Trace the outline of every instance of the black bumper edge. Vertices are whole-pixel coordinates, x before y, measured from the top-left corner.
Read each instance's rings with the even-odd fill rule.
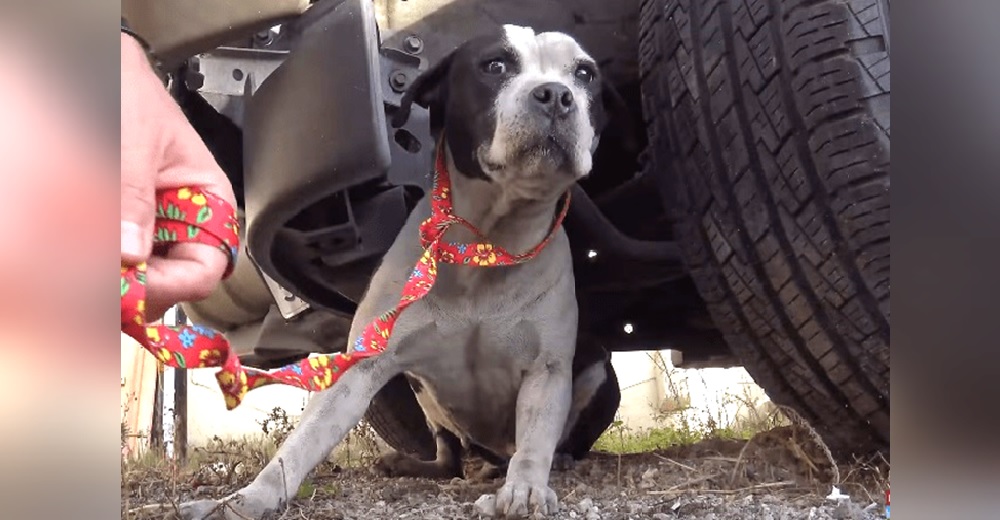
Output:
[[[424,188],[420,173],[429,161],[428,146],[414,147],[411,142],[389,132],[385,111],[391,110],[398,93],[391,90],[386,74],[414,76],[413,70],[424,65],[419,58],[405,64],[396,56],[380,52],[379,35],[371,2],[366,0],[319,1],[295,23],[296,41],[292,52],[247,101],[244,123],[244,175],[247,227],[247,245],[250,256],[263,272],[314,307],[352,313],[364,287],[352,282],[373,269],[402,226],[414,201],[406,185],[413,185],[421,195]],[[408,131],[422,142],[425,132],[418,117]]]

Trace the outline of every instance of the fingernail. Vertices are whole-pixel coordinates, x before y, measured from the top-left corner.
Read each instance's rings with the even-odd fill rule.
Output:
[[[141,229],[138,225],[132,222],[121,221],[121,255],[131,257],[140,258],[145,256],[144,242]]]

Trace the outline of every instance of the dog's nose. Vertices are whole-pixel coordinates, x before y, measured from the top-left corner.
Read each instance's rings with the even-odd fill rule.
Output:
[[[569,88],[562,84],[554,82],[550,82],[538,86],[532,90],[531,94],[533,99],[536,101],[535,106],[547,115],[555,117],[564,116],[570,113],[575,109],[575,105],[572,93]]]

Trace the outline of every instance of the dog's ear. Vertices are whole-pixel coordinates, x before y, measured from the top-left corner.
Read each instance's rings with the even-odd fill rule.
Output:
[[[628,117],[629,111],[625,101],[621,95],[611,82],[606,78],[602,80],[601,93],[603,108],[603,119],[598,122],[598,131],[602,131],[619,118],[624,117]]]
[[[443,111],[447,94],[447,78],[456,52],[454,50],[432,67],[420,74],[413,82],[401,98],[400,106],[392,118],[392,127],[398,128],[405,124],[409,117],[412,106],[415,103],[430,110],[431,114],[431,128],[435,127],[435,120],[443,118]]]
[[[601,88],[601,100],[603,105],[602,116],[596,123],[599,136],[613,137],[625,150],[633,150],[637,153],[640,146],[635,129],[635,123],[632,111],[622,95],[609,80],[603,78]]]

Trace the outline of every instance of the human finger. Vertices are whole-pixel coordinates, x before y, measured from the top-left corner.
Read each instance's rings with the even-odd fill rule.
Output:
[[[134,264],[147,260],[151,253],[155,214],[155,199],[156,181],[162,154],[159,149],[163,144],[159,135],[155,104],[151,104],[148,96],[164,89],[156,83],[156,78],[138,44],[124,34],[121,41],[121,103],[120,107],[121,141],[121,169],[120,173],[121,205],[121,257],[123,262]]]
[[[146,319],[151,321],[161,317],[166,310],[177,303],[189,301],[197,301],[208,297],[224,274],[228,264],[228,257],[220,249],[205,244],[191,243],[174,244],[163,256],[155,255],[149,260],[146,278],[147,299],[146,304]]]

